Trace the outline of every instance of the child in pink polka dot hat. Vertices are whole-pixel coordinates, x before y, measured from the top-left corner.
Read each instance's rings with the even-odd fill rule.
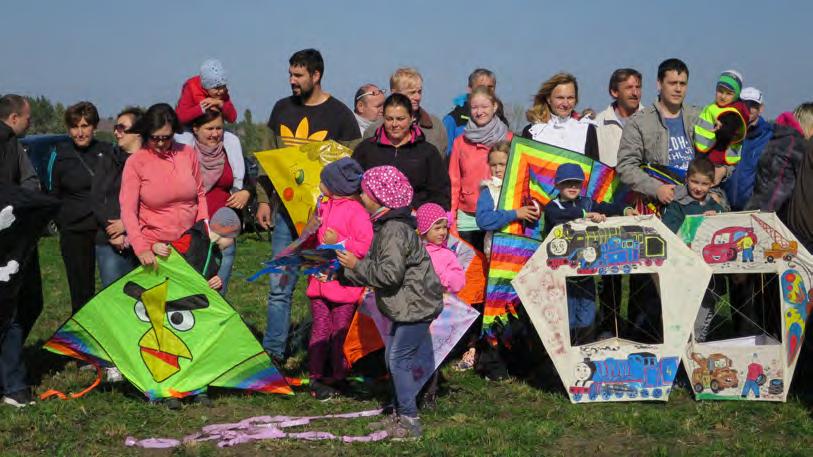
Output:
[[[368,169],[362,177],[362,203],[372,216],[374,235],[371,247],[366,257],[359,259],[349,251],[337,251],[337,256],[343,268],[339,273],[340,281],[359,286],[367,286],[375,291],[376,304],[381,313],[393,322],[391,342],[386,352],[387,364],[395,390],[395,417],[387,431],[392,436],[421,436],[421,427],[415,395],[420,389],[412,372],[419,345],[429,337],[429,326],[443,309],[443,288],[431,260],[416,231],[417,223],[409,207],[414,193],[406,176],[393,166],[382,166]]]

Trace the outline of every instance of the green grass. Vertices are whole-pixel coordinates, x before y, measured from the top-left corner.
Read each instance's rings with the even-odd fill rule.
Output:
[[[293,397],[227,392],[216,395],[211,409],[191,404],[176,412],[145,403],[128,385],[103,385],[81,399],[68,401],[50,400],[22,410],[0,406],[0,455],[260,455],[497,455],[502,456],[525,455],[721,455],[812,455],[813,427],[808,406],[794,399],[785,404],[746,402],[696,402],[684,391],[674,391],[668,403],[642,403],[571,405],[557,379],[545,383],[554,387],[544,390],[520,381],[495,384],[486,382],[472,374],[445,370],[450,390],[440,398],[437,410],[422,412],[426,436],[418,443],[343,444],[335,442],[267,441],[220,449],[209,443],[162,451],[124,448],[124,437],[181,437],[212,423],[234,422],[255,415],[314,415],[331,412],[347,412],[373,408],[378,404],[374,398],[321,403],[300,392]],[[40,349],[44,340],[69,316],[68,292],[56,239],[43,239],[40,250],[46,307],[27,344],[28,359],[37,392],[53,388],[76,392],[91,383],[92,373],[78,370],[73,362]],[[260,331],[265,328],[265,300],[267,285],[262,282],[251,284],[243,281],[269,253],[269,244],[245,236],[241,241],[229,299],[249,325]],[[336,434],[364,434],[370,418],[347,421],[323,421],[302,429],[331,431]],[[300,322],[307,313],[307,301],[299,288],[295,299],[294,322]],[[304,354],[295,356],[291,368],[296,372]]]

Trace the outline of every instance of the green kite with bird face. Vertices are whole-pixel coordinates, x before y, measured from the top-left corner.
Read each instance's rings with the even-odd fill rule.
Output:
[[[235,310],[174,250],[166,260],[158,258],[158,272],[139,267],[101,291],[57,331],[45,345],[48,350],[87,361],[100,366],[116,366],[126,378],[151,399],[174,397],[180,398],[201,392],[209,386],[245,389],[265,392],[291,394],[291,389]]]

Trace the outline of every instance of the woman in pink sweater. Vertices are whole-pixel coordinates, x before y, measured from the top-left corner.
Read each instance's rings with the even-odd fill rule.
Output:
[[[196,152],[191,147],[173,142],[173,134],[180,131],[180,124],[174,111],[169,104],[162,103],[151,106],[143,117],[132,129],[142,134],[144,146],[129,158],[124,168],[120,193],[121,217],[133,249],[141,264],[147,266],[156,266],[155,255],[166,256],[170,254],[169,243],[177,240],[198,221],[207,219],[207,204]],[[219,279],[215,276],[209,282],[213,288],[219,288]]]
[[[490,176],[487,158],[488,153],[492,146],[501,141],[511,141],[513,135],[505,124],[496,114],[500,106],[500,102],[491,89],[483,86],[473,89],[470,97],[471,113],[463,134],[455,139],[450,157],[449,171],[451,186],[451,204],[452,218],[450,230],[454,230],[466,241],[480,251],[483,250],[485,233],[478,228],[475,220],[476,206],[479,195],[481,182]]]
[[[327,280],[323,277],[310,276],[306,294],[310,298],[313,321],[308,351],[310,384],[311,395],[320,400],[336,396],[339,392],[335,389],[344,383],[349,368],[343,353],[343,344],[364,288],[339,285],[338,280]],[[369,215],[359,200],[361,178],[363,171],[360,165],[351,158],[343,158],[324,167],[320,176],[320,190],[328,199],[319,206],[317,213],[320,226],[317,232],[318,244],[339,244],[359,258],[367,254],[373,239],[373,229]]]

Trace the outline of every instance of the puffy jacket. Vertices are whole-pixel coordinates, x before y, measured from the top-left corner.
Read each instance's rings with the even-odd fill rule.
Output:
[[[742,142],[741,158],[728,180],[722,184],[733,211],[740,211],[744,209],[753,193],[758,163],[764,149],[773,135],[773,126],[760,117],[755,125],[749,127],[746,139]]]
[[[176,111],[179,121],[183,124],[188,124],[204,113],[199,103],[209,96],[203,87],[201,81],[200,76],[195,76],[188,79],[184,84],[176,107]],[[232,123],[236,121],[237,115],[236,109],[230,99],[228,92],[226,92],[223,101],[222,113],[225,121]]]
[[[458,208],[471,214],[475,212],[481,183],[491,175],[487,159],[490,148],[483,144],[472,143],[462,135],[454,140],[449,165],[449,173],[451,188],[451,213],[456,216]],[[509,131],[504,140],[511,141],[513,134]]]
[[[456,253],[445,246],[445,242],[441,245],[425,242],[423,243],[430,257],[434,269],[443,287],[446,292],[455,293],[459,292],[465,285],[466,281],[466,274],[459,262]]]
[[[379,128],[374,136],[360,143],[355,149],[352,157],[366,170],[377,166],[388,165],[395,166],[408,178],[414,190],[414,194],[411,207],[415,209],[425,203],[432,202],[438,204],[448,211],[450,207],[450,186],[448,170],[434,146],[426,141],[423,132],[419,127],[413,126],[411,140],[407,143],[398,147],[393,146],[385,135],[383,127]]]
[[[373,236],[373,229],[367,212],[358,201],[347,198],[331,198],[319,206],[318,214],[322,222],[317,234],[317,239],[320,244],[324,243],[324,235],[327,229],[332,229],[338,234],[338,243],[343,243],[346,249],[358,257],[363,258],[369,250]],[[324,282],[320,281],[314,277],[310,277],[306,293],[309,298],[323,298],[334,303],[356,303],[363,291],[363,287],[355,287],[343,286],[336,280]]]
[[[622,134],[618,152],[618,162],[616,167],[620,180],[635,191],[649,197],[655,198],[657,189],[664,184],[641,169],[642,165],[651,164],[669,165],[668,148],[669,132],[663,120],[656,101],[655,103],[632,116],[625,124]],[[693,144],[694,140],[694,130],[693,126],[697,123],[699,112],[697,107],[684,105],[682,111],[684,127],[688,141]]]
[[[752,195],[746,207],[747,210],[780,211],[788,201],[795,187],[797,174],[801,166],[802,159],[805,153],[805,144],[809,141],[804,138],[802,128],[791,112],[785,112],[778,117],[773,132],[773,136],[764,149],[757,166],[757,174]]]
[[[372,287],[375,292],[377,306],[383,315],[396,323],[429,322],[439,315],[443,307],[443,287],[434,269],[430,258],[416,232],[417,224],[408,207],[389,211],[374,222],[374,238],[368,255],[359,261],[353,270],[346,269],[340,270],[340,280],[354,285]]]

